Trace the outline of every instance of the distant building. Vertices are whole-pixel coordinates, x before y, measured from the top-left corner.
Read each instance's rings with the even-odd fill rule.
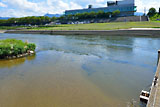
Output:
[[[90,6],[86,9],[69,10],[67,10],[65,11],[65,15],[73,15],[78,13],[82,13],[89,12],[87,13],[92,12],[97,12],[101,11],[106,12],[112,12],[116,10],[119,10],[120,12],[119,16],[132,16],[135,14],[133,13],[137,11],[137,7],[135,5],[135,0],[125,0],[121,1],[108,1],[107,3],[107,7],[93,8],[92,9],[92,5],[88,5]]]

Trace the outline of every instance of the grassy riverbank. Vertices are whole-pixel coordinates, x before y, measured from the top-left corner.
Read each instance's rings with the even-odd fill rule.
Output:
[[[48,26],[32,27],[23,27],[23,28],[23,29],[30,30],[111,30],[122,29],[137,28],[160,28],[160,21],[153,21],[149,22],[120,22],[104,23],[98,23],[86,24],[82,24],[66,25],[68,24],[62,25]],[[7,29],[7,30],[10,29],[21,29],[22,27],[6,27],[6,28],[4,27],[0,27],[0,29],[4,29],[2,30]]]
[[[20,40],[12,39],[7,39],[5,40],[0,40],[0,59],[3,59],[9,57],[16,56],[22,54],[29,53],[31,51],[35,51],[36,45],[31,43],[24,42]]]
[[[0,26],[0,30],[14,30],[24,28],[23,26]]]
[[[160,28],[160,22],[125,22],[127,23],[123,22],[115,22],[113,23],[99,23],[85,24],[69,25],[59,25],[52,27],[41,27],[33,28],[30,30],[109,30],[122,29],[137,28]]]

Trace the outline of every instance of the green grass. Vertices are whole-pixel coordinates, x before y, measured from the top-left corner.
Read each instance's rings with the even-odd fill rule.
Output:
[[[58,25],[55,27],[43,27],[33,28],[29,30],[111,30],[122,29],[137,28],[159,28],[160,26],[160,21],[158,22],[128,22],[124,23],[126,22],[122,22],[106,23],[99,23],[85,24],[69,25]]]
[[[15,56],[20,54],[27,53],[29,51],[35,51],[36,45],[34,44],[29,43],[21,41],[22,40],[11,39],[8,39],[4,40],[0,40],[0,59],[2,59],[8,56]]]
[[[0,26],[0,30],[13,30],[18,29],[25,28],[27,27],[17,26]]]
[[[68,24],[61,25],[47,26],[33,27],[35,28],[29,27],[6,27],[0,26],[0,29],[3,30],[10,29],[8,30],[13,29],[19,29],[23,28],[29,30],[111,30],[122,29],[137,28],[160,28],[160,21],[151,21],[149,22],[120,22],[104,23],[100,23],[84,24],[66,25]]]

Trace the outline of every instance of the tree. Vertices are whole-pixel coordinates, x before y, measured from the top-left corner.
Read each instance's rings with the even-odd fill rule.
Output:
[[[13,25],[11,24],[16,24],[17,21],[16,18],[12,18],[8,19],[8,24]]]
[[[82,19],[81,15],[82,16],[80,13],[76,13],[78,14],[75,14],[75,19],[77,20]]]
[[[113,14],[110,12],[106,12],[105,14],[105,18],[109,18],[110,14],[111,15]]]
[[[89,13],[87,12],[83,13],[82,14],[82,15],[84,19],[88,19],[89,17]]]
[[[71,13],[70,15],[66,15],[66,19],[68,20],[72,20],[73,19],[73,15]]]
[[[118,10],[116,10],[112,12],[113,17],[118,16],[120,13],[120,11]]]
[[[57,19],[60,20],[61,20],[61,21],[65,19],[65,17],[67,16],[63,15]]]
[[[51,20],[51,21],[55,21],[57,18],[56,17],[52,17]]]
[[[159,16],[160,14],[160,7],[159,9]]]
[[[105,12],[101,11],[100,10],[97,14],[97,17],[100,18],[104,18],[105,16]]]
[[[156,9],[154,8],[150,8],[148,14],[146,14],[150,17],[154,16],[156,13]]]
[[[90,12],[88,18],[96,18],[96,16],[97,16],[95,12],[91,11],[93,12]]]

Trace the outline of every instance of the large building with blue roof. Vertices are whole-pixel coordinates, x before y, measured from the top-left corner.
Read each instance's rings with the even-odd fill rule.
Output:
[[[92,8],[92,5],[89,5],[87,9],[83,9],[71,10],[67,10],[65,11],[65,15],[73,15],[78,13],[82,13],[89,12],[87,13],[92,12],[97,12],[101,11],[106,12],[112,12],[116,10],[119,10],[120,12],[119,16],[133,16],[137,9],[135,5],[135,0],[127,0],[119,1],[115,0],[117,1],[109,1],[107,2],[107,6],[105,7],[96,8]]]

